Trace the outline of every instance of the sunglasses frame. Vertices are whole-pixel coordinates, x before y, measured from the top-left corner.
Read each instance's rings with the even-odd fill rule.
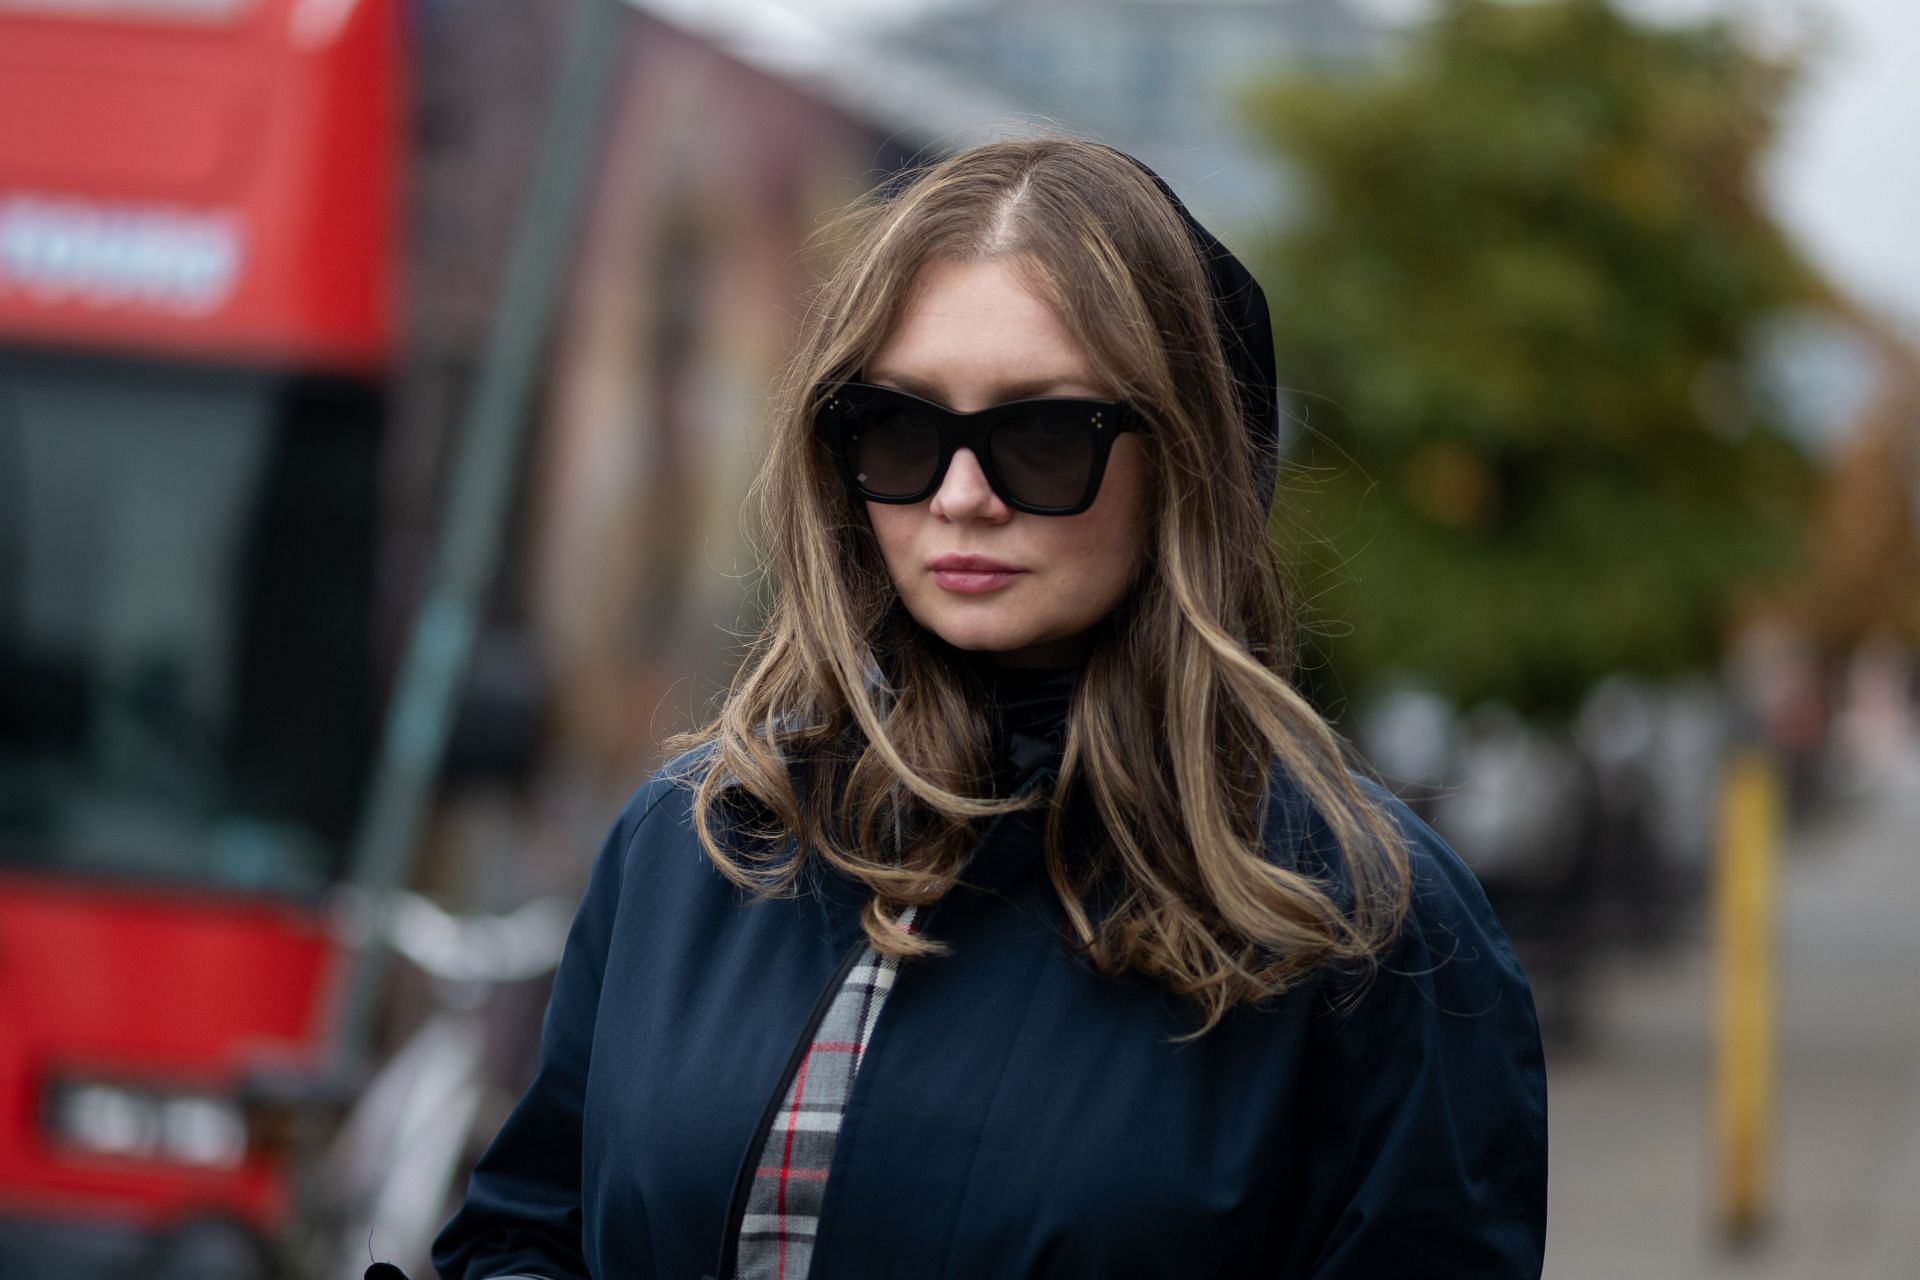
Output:
[[[958,449],[970,448],[992,491],[1014,510],[1042,516],[1066,516],[1084,513],[1096,500],[1115,438],[1126,431],[1152,435],[1152,427],[1129,402],[1080,397],[1036,397],[1005,402],[965,414],[903,390],[851,380],[831,389],[823,388],[815,404],[814,427],[830,449],[850,490],[865,501],[904,506],[924,501],[938,490]],[[1025,502],[1009,492],[987,446],[993,430],[1006,420],[1017,419],[1037,406],[1080,408],[1085,412],[1092,449],[1086,487],[1077,503],[1054,508]],[[862,484],[852,462],[852,447],[859,437],[851,429],[842,406],[855,407],[862,401],[899,402],[924,414],[934,425],[938,441],[938,456],[930,481],[916,493],[898,496],[873,493]]]

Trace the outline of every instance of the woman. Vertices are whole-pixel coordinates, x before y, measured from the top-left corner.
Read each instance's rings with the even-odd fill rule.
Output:
[[[1477,886],[1450,849],[1382,790],[1350,774],[1330,731],[1288,684],[1284,607],[1265,529],[1277,471],[1274,374],[1264,298],[1250,276],[1140,163],[1099,144],[1047,137],[975,147],[852,210],[839,266],[816,295],[779,401],[758,492],[766,518],[773,608],[721,711],[630,802],[600,853],[556,979],[536,1078],[475,1171],[465,1203],[435,1243],[435,1263],[447,1277],[1472,1276],[1538,1275],[1544,1230],[1545,1082],[1529,989]]]

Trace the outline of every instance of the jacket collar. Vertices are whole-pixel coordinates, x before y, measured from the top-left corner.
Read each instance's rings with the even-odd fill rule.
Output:
[[[931,922],[956,899],[1013,898],[1045,888],[1044,836],[1047,808],[1043,805],[988,819],[952,890],[922,917]],[[864,885],[815,859],[807,870],[809,891],[819,906],[828,944],[837,954],[855,945],[865,936],[860,921],[869,893]],[[1051,765],[1038,768],[1025,779],[1016,794],[1024,794],[1051,785],[1055,775]]]
[[[984,663],[967,663],[991,709],[996,793],[1017,796],[1050,786],[1055,780],[1064,744],[1066,714],[1077,672],[1069,668],[1029,672],[997,669]],[[1042,806],[989,819],[948,897],[979,895],[1004,898],[1045,884],[1044,835],[1048,809]],[[815,861],[808,874],[813,894],[822,910],[828,943],[837,953],[854,945],[865,935],[859,921],[869,894],[864,885]],[[886,677],[880,656],[874,657],[862,675],[869,689],[884,688]],[[938,904],[922,918],[931,921],[943,906]]]

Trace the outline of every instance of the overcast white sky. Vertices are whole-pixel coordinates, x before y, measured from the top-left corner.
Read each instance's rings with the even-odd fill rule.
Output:
[[[1715,12],[1739,14],[1771,31],[1793,30],[1810,21],[1825,30],[1827,51],[1813,69],[1792,107],[1785,136],[1769,167],[1768,184],[1780,217],[1839,284],[1920,338],[1920,0],[1618,0],[1623,6],[1648,16],[1683,20]],[[968,0],[725,0],[731,6],[763,10],[784,4],[831,21],[860,22]],[[1355,0],[1387,17],[1405,17],[1423,12],[1432,0]]]
[[[1784,141],[1771,166],[1770,187],[1782,218],[1841,282],[1920,338],[1920,0],[1820,0],[1819,12],[1832,23],[1831,50],[1815,67],[1796,102]]]

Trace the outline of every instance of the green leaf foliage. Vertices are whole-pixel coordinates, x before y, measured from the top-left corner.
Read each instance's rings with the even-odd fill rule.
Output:
[[[1276,532],[1302,548],[1310,603],[1329,624],[1318,641],[1346,690],[1357,693],[1390,669],[1414,672],[1465,701],[1496,697],[1532,711],[1563,711],[1610,671],[1666,672],[1712,662],[1738,595],[1795,557],[1812,492],[1810,468],[1747,393],[1739,372],[1749,329],[1773,309],[1815,296],[1819,285],[1759,202],[1756,173],[1791,81],[1791,68],[1756,55],[1722,25],[1649,29],[1596,0],[1452,0],[1400,62],[1374,76],[1295,74],[1249,93],[1247,119],[1306,185],[1307,209],[1266,269],[1283,384],[1298,388],[1301,476],[1280,501]]]

